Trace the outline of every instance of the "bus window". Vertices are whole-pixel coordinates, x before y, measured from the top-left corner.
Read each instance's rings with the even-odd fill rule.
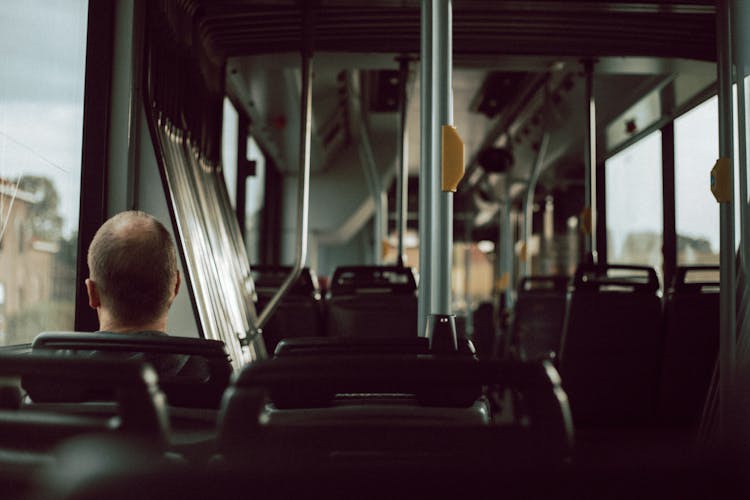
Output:
[[[227,189],[232,207],[236,208],[237,155],[238,148],[237,148],[239,120],[238,113],[229,99],[225,98],[223,104],[222,145],[222,168]]]
[[[677,259],[678,265],[719,264],[719,210],[709,188],[709,171],[718,156],[718,113],[717,98],[713,97],[675,120],[674,124],[675,136],[675,191],[676,203]]]
[[[612,263],[644,265],[652,266],[659,272],[662,265],[662,244],[663,228],[662,205],[661,138],[661,131],[656,131],[607,160],[605,165],[606,213],[608,260]]]
[[[247,160],[254,163],[254,174],[246,177],[246,218],[245,239],[248,256],[251,262],[260,262],[261,217],[261,213],[265,200],[265,175],[266,171],[265,158],[257,143],[253,137],[248,137],[247,142],[247,151],[246,156]]]
[[[3,49],[3,70],[0,74],[0,282],[2,290],[0,305],[0,345],[28,342],[42,330],[73,330],[78,221],[79,216],[83,105],[88,4],[86,0],[42,1],[9,0],[3,3],[3,13],[0,17],[0,45]]]

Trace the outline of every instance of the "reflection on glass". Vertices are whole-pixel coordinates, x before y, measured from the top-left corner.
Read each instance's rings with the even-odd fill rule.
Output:
[[[71,330],[74,322],[75,273],[80,193],[80,175],[87,18],[87,0],[52,1],[5,0],[0,18],[0,45],[3,49],[3,70],[0,74],[0,291],[0,345],[28,342],[42,330]]]
[[[606,197],[607,253],[609,263],[645,265],[652,266],[660,272],[662,264],[662,242],[663,228],[662,205],[661,138],[661,131],[656,131],[606,161],[605,181]]]
[[[479,248],[477,243],[455,242],[453,246],[452,270],[453,310],[464,312],[475,309],[480,302],[492,300],[492,295],[494,283],[494,253],[484,252]]]
[[[717,204],[709,189],[709,172],[718,156],[718,109],[717,98],[713,97],[675,120],[675,189],[676,205],[677,265],[707,264],[719,264],[719,212]]]
[[[222,168],[231,204],[234,209],[236,206],[236,189],[237,167],[238,137],[239,117],[238,113],[229,99],[225,98],[223,104],[222,145]]]
[[[254,162],[254,175],[250,175],[246,179],[246,233],[245,238],[248,255],[250,262],[260,262],[261,211],[264,204],[265,182],[266,169],[265,158],[257,143],[252,137],[248,137],[247,142],[247,160]]]

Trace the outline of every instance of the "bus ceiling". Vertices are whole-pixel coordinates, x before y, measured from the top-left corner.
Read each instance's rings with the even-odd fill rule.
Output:
[[[715,5],[711,1],[591,2],[511,1],[454,1],[453,5],[454,120],[466,144],[467,173],[456,198],[459,206],[481,213],[483,207],[472,202],[478,189],[497,201],[508,193],[520,204],[544,134],[549,134],[548,148],[539,172],[539,186],[582,183],[584,162],[585,98],[584,61],[593,61],[593,96],[596,103],[598,161],[663,117],[661,105],[656,117],[629,119],[627,113],[649,96],[671,85],[676,100],[672,108],[691,101],[715,83]],[[364,108],[374,148],[385,183],[393,180],[397,151],[398,116],[396,103],[388,110],[388,82],[399,67],[399,56],[419,57],[420,2],[361,1],[315,1],[313,105],[311,144],[311,167],[314,178],[327,171],[351,169],[358,156],[345,151],[357,136],[349,119],[352,92],[369,104]],[[251,120],[251,132],[282,173],[294,175],[298,164],[299,56],[302,2],[188,0],[169,4],[174,24],[195,42],[205,59],[224,66],[226,92]],[[419,78],[411,78],[407,114],[408,172],[415,177],[419,170],[419,99]],[[478,159],[489,147],[511,150],[515,162],[505,173],[497,173]],[[412,76],[419,71],[419,61],[412,63]]]

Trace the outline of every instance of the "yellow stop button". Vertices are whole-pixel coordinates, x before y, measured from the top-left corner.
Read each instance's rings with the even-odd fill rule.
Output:
[[[730,202],[732,198],[731,167],[731,160],[728,158],[719,158],[716,162],[710,173],[710,189],[718,203],[725,203]]]

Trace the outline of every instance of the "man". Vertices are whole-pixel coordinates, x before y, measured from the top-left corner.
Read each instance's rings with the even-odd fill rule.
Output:
[[[118,214],[106,221],[96,233],[89,248],[87,259],[89,270],[89,278],[85,280],[90,306],[97,311],[100,331],[121,333],[142,332],[166,334],[167,313],[180,287],[180,275],[177,269],[175,248],[169,233],[161,223],[151,216],[141,211],[126,211]]]

